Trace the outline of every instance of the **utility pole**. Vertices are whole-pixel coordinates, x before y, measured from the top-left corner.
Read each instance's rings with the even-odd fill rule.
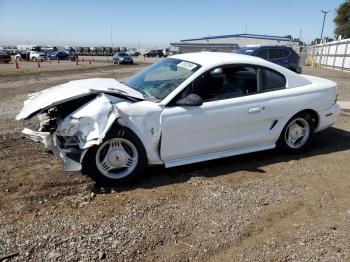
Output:
[[[324,26],[327,13],[329,13],[329,11],[325,11],[321,10],[321,11],[324,15],[322,27],[320,40],[322,41]]]
[[[111,43],[113,49],[113,28],[111,23],[110,31]]]

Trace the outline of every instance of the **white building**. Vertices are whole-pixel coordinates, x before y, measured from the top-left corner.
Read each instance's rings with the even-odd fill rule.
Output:
[[[299,42],[293,41],[288,37],[282,36],[256,35],[258,34],[232,34],[234,35],[229,35],[211,36],[199,38],[180,40],[180,42],[169,43],[174,47],[178,47],[182,53],[194,52],[205,51],[212,51],[231,52],[237,48],[255,45],[282,45],[289,46],[298,51]]]

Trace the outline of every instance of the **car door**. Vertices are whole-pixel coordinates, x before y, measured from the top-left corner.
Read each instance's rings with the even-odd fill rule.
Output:
[[[175,160],[189,157],[221,152],[227,150],[249,147],[262,144],[262,137],[268,116],[269,106],[267,96],[257,92],[258,78],[258,72],[256,68],[247,68],[255,73],[255,91],[253,84],[247,80],[239,79],[240,75],[245,78],[250,72],[235,70],[237,71],[233,76],[226,73],[223,77],[227,83],[234,82],[230,91],[229,84],[223,85],[218,89],[215,85],[219,81],[207,81],[207,84],[200,87],[207,89],[202,93],[197,90],[188,91],[189,87],[183,92],[183,96],[187,93],[199,93],[204,99],[203,105],[197,106],[177,106],[176,104],[165,107],[161,115],[161,127],[162,131],[161,146],[161,159],[164,161]],[[220,94],[221,91],[217,91],[213,98],[207,95],[208,89],[221,90],[226,87],[227,91]],[[241,92],[234,90],[236,88],[247,88]],[[226,79],[231,77],[231,81]]]

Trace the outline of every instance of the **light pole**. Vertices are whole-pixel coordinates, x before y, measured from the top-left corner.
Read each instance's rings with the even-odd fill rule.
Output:
[[[329,11],[325,11],[321,10],[321,11],[324,15],[322,27],[320,40],[322,41],[324,26],[327,13],[329,13]]]

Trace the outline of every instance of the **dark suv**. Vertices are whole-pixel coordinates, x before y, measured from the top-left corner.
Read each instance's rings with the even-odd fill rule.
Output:
[[[151,50],[147,52],[145,52],[144,56],[149,57],[163,57],[164,55],[162,50]]]
[[[254,47],[246,47],[235,50],[235,53],[250,55],[260,57],[269,61],[280,65],[300,74],[302,70],[299,63],[300,59],[299,55],[291,48],[286,46],[256,46]]]

